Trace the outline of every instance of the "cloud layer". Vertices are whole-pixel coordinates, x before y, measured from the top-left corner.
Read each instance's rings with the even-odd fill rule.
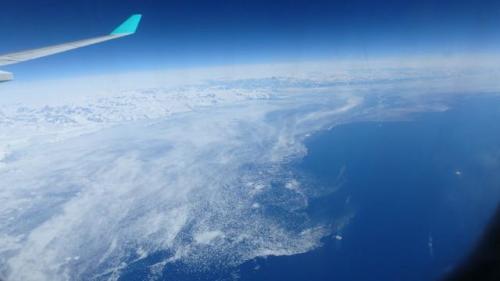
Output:
[[[256,257],[272,255],[289,255],[305,252],[319,246],[323,238],[335,229],[334,221],[311,220],[305,210],[311,197],[318,196],[314,186],[290,169],[289,163],[307,154],[303,141],[313,133],[339,124],[360,120],[387,120],[404,117],[410,112],[446,109],[444,95],[456,92],[460,79],[476,82],[464,91],[488,92],[498,89],[498,82],[482,76],[480,70],[469,74],[460,68],[416,67],[394,69],[381,64],[379,71],[359,67],[328,71],[323,67],[304,65],[305,73],[290,71],[290,66],[278,70],[263,66],[238,69],[230,80],[224,70],[217,77],[182,86],[148,84],[144,81],[126,89],[105,91],[96,84],[96,91],[82,98],[73,96],[58,100],[28,98],[1,106],[0,136],[3,152],[0,157],[0,275],[8,280],[115,280],[132,264],[147,260],[152,280],[173,263],[181,263],[199,270],[215,266],[236,265]],[[61,88],[48,86],[42,91],[69,91],[67,85]],[[339,214],[337,218],[343,227],[349,218]],[[262,68],[269,70],[257,75]]]

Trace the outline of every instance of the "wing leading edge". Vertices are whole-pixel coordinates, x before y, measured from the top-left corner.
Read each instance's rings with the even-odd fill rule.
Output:
[[[2,55],[0,55],[0,66],[10,65],[47,56],[95,44],[119,38],[134,34],[138,27],[142,17],[139,13],[131,16],[111,33],[108,35],[82,40],[61,44],[42,48],[18,52]],[[5,72],[1,72],[5,75],[0,75],[0,82],[9,80],[6,79],[2,80],[2,76],[4,78],[8,77],[12,78],[12,75],[8,76]]]

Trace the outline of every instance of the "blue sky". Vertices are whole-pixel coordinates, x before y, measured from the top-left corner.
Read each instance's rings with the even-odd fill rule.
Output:
[[[333,57],[366,58],[389,56],[433,55],[448,55],[468,53],[497,53],[500,49],[500,1],[396,1],[301,1],[262,1],[214,0],[210,1],[110,0],[19,0],[3,2],[0,12],[0,23],[2,27],[2,41],[0,53],[32,48],[95,36],[107,33],[128,16],[135,12],[144,14],[143,23],[135,36],[51,57],[5,68],[28,79],[123,71],[173,68],[198,67],[218,65],[314,60]]]

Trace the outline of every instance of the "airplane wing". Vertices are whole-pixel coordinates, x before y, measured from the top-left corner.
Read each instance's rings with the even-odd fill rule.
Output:
[[[59,53],[107,41],[115,39],[134,34],[140,22],[142,16],[139,13],[131,16],[111,33],[107,35],[88,39],[71,42],[47,47],[1,55],[0,56],[0,66],[10,65]],[[12,79],[12,74],[5,72],[0,72],[0,82],[7,81]]]

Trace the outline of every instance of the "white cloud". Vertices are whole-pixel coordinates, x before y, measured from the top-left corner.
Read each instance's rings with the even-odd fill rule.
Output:
[[[255,100],[232,106],[225,106],[178,115],[163,120],[139,121],[41,146],[36,145],[23,149],[15,159],[9,161],[0,172],[2,187],[0,191],[0,215],[14,217],[15,223],[2,223],[0,232],[26,236],[16,244],[16,250],[5,254],[6,265],[3,269],[11,280],[63,280],[86,279],[95,274],[119,269],[136,260],[158,251],[170,251],[175,259],[197,266],[203,266],[220,258],[232,264],[260,255],[278,255],[304,252],[319,244],[319,239],[329,232],[318,230],[307,232],[309,228],[300,221],[305,218],[297,215],[296,228],[289,229],[280,219],[253,207],[258,201],[253,183],[269,186],[271,180],[282,177],[281,166],[291,158],[303,155],[304,148],[298,138],[325,125],[326,119],[317,119],[314,127],[304,126],[297,117],[297,123],[281,126],[289,122],[286,116],[269,119],[269,113],[288,108],[266,100]],[[301,212],[302,201],[295,198],[303,196],[296,179],[287,180],[297,183],[296,192],[272,189],[260,189],[259,198],[282,192],[278,206],[288,206],[285,212]],[[346,103],[341,98],[331,105]],[[267,200],[266,205],[275,203]],[[76,256],[80,259],[67,259]]]

